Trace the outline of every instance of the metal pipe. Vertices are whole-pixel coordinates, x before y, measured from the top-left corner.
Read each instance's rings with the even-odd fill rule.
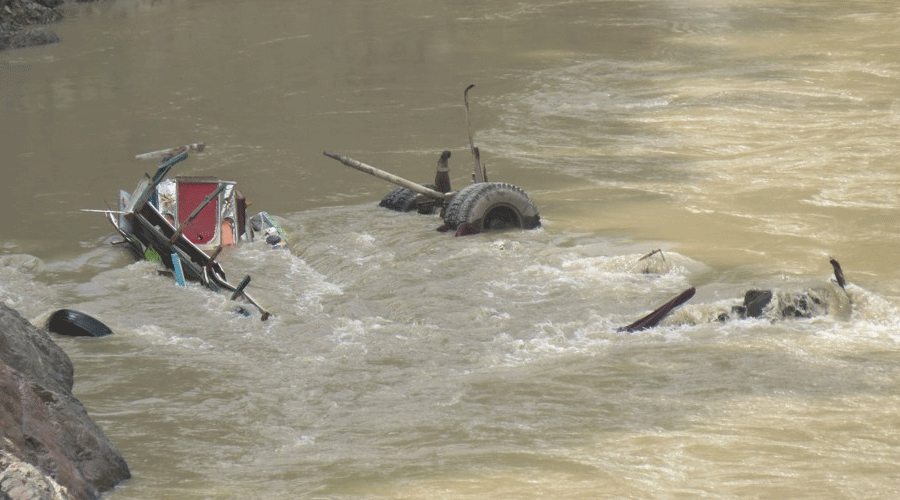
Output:
[[[450,199],[456,194],[455,192],[445,193],[441,193],[437,191],[387,172],[367,164],[360,162],[349,157],[335,154],[325,151],[323,154],[355,169],[406,188],[414,192],[439,200]]]

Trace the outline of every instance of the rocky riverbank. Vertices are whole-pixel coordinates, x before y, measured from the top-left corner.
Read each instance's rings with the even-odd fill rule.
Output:
[[[0,50],[8,48],[17,48],[40,45],[58,42],[60,38],[46,26],[63,18],[59,8],[66,0],[0,0]]]
[[[52,339],[49,333],[32,325],[16,311],[0,303],[0,423],[0,500],[93,500],[131,475],[126,462],[88,415],[85,409],[72,393],[74,378],[73,366],[67,355]]]

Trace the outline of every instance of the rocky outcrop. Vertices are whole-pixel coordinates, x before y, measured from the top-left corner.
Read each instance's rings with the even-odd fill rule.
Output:
[[[18,48],[58,42],[58,36],[44,25],[60,20],[63,15],[56,9],[62,4],[64,0],[0,0],[0,50],[7,48]]]
[[[73,369],[71,361],[62,349],[54,343],[47,332],[32,325],[14,310],[0,303],[0,500],[59,499],[94,500],[103,492],[131,476],[125,461],[88,415],[81,403],[72,395]]]
[[[32,465],[22,461],[0,449],[0,490],[0,500],[68,500],[73,499],[65,487],[63,487],[43,471]],[[12,446],[5,439],[2,446]]]

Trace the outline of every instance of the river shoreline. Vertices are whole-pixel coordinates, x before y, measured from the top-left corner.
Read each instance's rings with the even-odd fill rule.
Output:
[[[0,50],[44,45],[59,42],[60,38],[48,25],[60,21],[63,17],[60,7],[67,2],[64,0],[0,0]]]

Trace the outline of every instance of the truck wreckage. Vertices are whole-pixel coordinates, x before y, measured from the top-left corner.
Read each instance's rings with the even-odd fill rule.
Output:
[[[184,286],[186,281],[199,282],[213,291],[230,294],[230,299],[244,303],[258,310],[264,322],[272,314],[258,304],[246,290],[251,278],[246,276],[236,285],[229,283],[222,267],[216,259],[224,247],[261,239],[274,248],[286,247],[287,240],[282,229],[266,212],[260,212],[248,218],[247,211],[250,204],[236,188],[236,183],[215,177],[194,177],[178,176],[173,179],[165,178],[174,165],[188,158],[189,151],[203,151],[203,142],[181,147],[138,155],[138,159],[163,158],[153,176],[145,175],[132,192],[120,190],[118,210],[101,210],[122,238],[117,244],[127,245],[137,258],[162,263],[180,286]]]
[[[324,155],[341,162],[345,165],[400,186],[381,199],[380,206],[396,211],[407,212],[415,209],[420,213],[429,214],[439,210],[444,223],[438,230],[442,232],[453,231],[457,237],[491,230],[514,229],[532,229],[540,227],[540,217],[537,206],[523,190],[513,184],[488,181],[486,169],[482,162],[479,148],[475,148],[469,118],[468,92],[475,86],[470,84],[464,92],[469,144],[474,162],[473,183],[453,192],[450,185],[448,161],[451,155],[450,151],[443,151],[438,161],[434,184],[419,184],[349,157],[325,151]]]

